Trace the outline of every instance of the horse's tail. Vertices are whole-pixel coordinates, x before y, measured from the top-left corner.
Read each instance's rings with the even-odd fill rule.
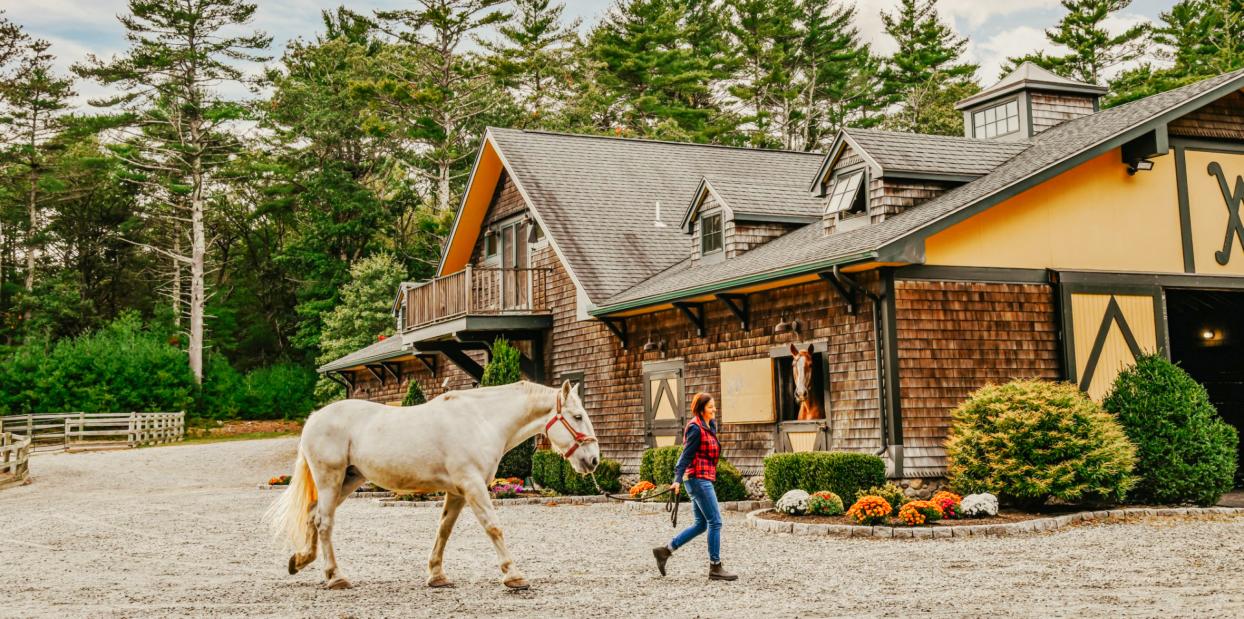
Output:
[[[317,500],[317,492],[310,468],[302,452],[300,447],[288,488],[274,501],[265,514],[265,518],[276,542],[289,550],[299,553],[307,553],[313,546],[316,532],[311,522],[310,514]]]

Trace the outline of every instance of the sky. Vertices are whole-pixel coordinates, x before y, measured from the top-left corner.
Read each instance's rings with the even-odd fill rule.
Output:
[[[939,11],[957,32],[969,38],[967,59],[980,64],[979,79],[985,87],[998,79],[999,68],[1006,58],[1047,47],[1042,31],[1056,23],[1064,12],[1057,0],[939,0]],[[69,66],[91,54],[106,57],[126,50],[123,28],[115,16],[126,12],[126,0],[0,0],[0,6],[9,18],[22,25],[30,35],[50,41],[60,70],[67,73]],[[256,0],[258,7],[252,26],[273,36],[273,46],[268,55],[277,58],[287,42],[296,38],[312,39],[322,29],[320,10],[342,5],[344,0]],[[883,31],[880,12],[892,10],[899,0],[857,0],[857,25],[862,37],[880,53],[892,52],[893,43]],[[1131,5],[1111,18],[1108,28],[1121,29],[1141,21],[1156,21],[1160,12],[1168,9],[1176,0],[1135,0]],[[582,18],[585,29],[607,12],[615,0],[566,0],[566,16]],[[409,0],[356,0],[343,3],[357,11],[367,13],[375,9],[406,8],[415,4]],[[79,82],[77,104],[85,106],[87,99],[105,94],[97,85]]]

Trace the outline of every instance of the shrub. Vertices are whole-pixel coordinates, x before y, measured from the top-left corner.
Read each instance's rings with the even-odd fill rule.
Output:
[[[499,386],[521,381],[520,358],[519,351],[504,338],[497,338],[491,346],[491,359],[485,366],[480,386]],[[498,466],[497,475],[527,478],[532,474],[532,455],[535,451],[535,439],[533,436],[504,454]],[[589,494],[596,494],[595,490]]]
[[[1030,508],[1040,506],[1052,497],[1069,503],[1089,499],[1121,500],[1133,484],[1132,472],[1135,462],[1135,449],[1115,419],[1072,384],[1019,379],[1003,385],[989,385],[978,390],[952,413],[953,421],[946,447],[949,461],[948,474],[952,487],[962,493],[990,492]]]
[[[808,513],[812,515],[829,516],[838,516],[844,514],[844,507],[842,499],[837,495],[832,492],[826,491],[818,491],[810,496],[808,502]]]
[[[427,400],[417,380],[412,378],[408,382],[408,386],[407,391],[401,402],[401,406],[406,407],[413,406],[425,403]]]
[[[883,523],[888,516],[893,512],[892,506],[883,498],[878,496],[865,496],[856,501],[847,512],[847,516],[855,519],[858,524],[865,525],[874,525]]]
[[[583,476],[575,472],[572,466],[559,455],[550,450],[538,450],[532,455],[531,475],[534,481],[542,487],[550,488],[563,495],[580,496],[600,494],[590,476]],[[616,492],[621,489],[620,476],[620,464],[614,460],[602,459],[595,472],[596,481],[605,492]]]
[[[879,496],[885,499],[893,507],[899,507],[911,500],[905,494],[902,488],[892,482],[884,483],[886,484],[874,486],[858,491],[854,497],[857,501],[864,496]]]
[[[641,459],[640,472],[640,479],[651,482],[659,487],[669,486],[673,481],[675,468],[682,449],[680,445],[646,449]],[[719,502],[746,500],[747,490],[741,474],[736,467],[725,458],[719,458],[717,469],[717,476],[714,488]]]
[[[253,370],[246,374],[243,383],[244,392],[241,408],[242,415],[251,419],[304,419],[315,407],[316,402],[314,392],[317,376],[314,371],[302,366],[290,363],[279,363],[273,365]]]
[[[940,491],[933,495],[931,502],[941,509],[943,517],[947,519],[959,519],[962,515],[961,505],[962,499],[960,495],[947,491]]]
[[[770,455],[764,459],[764,472],[766,493],[774,501],[790,489],[802,489],[811,493],[822,490],[829,490],[840,496],[855,497],[860,489],[885,483],[885,465],[883,459],[870,454],[846,452],[810,452],[806,453],[785,453]]]
[[[1194,502],[1203,505],[1214,505],[1224,492],[1231,490],[1237,462],[1238,435],[1236,430],[1221,419],[1208,397],[1206,390],[1181,368],[1158,355],[1143,355],[1133,365],[1119,374],[1102,406],[1115,415],[1136,447],[1138,483],[1130,495],[1133,499],[1162,503]]]
[[[898,516],[901,521],[908,526],[917,526],[934,522],[941,519],[943,514],[940,508],[931,501],[918,500],[909,502],[900,509]]]

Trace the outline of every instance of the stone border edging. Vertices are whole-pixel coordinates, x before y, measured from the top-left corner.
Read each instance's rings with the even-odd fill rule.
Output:
[[[720,510],[728,512],[744,512],[763,511],[767,509],[771,509],[773,505],[771,501],[763,500],[748,500],[744,501],[735,501],[719,503]],[[624,503],[628,510],[647,513],[664,512],[666,505],[665,501],[644,502],[632,501]],[[688,508],[691,502],[683,500],[680,504],[680,509]]]
[[[758,516],[772,509],[757,509],[746,514],[747,526],[769,532],[813,536],[876,538],[959,538],[977,536],[1017,536],[1061,529],[1074,523],[1137,516],[1243,515],[1244,508],[1211,507],[1207,508],[1131,508],[1081,512],[1004,524],[919,527],[902,527],[804,523],[766,519]]]
[[[604,503],[608,500],[606,496],[598,495],[582,496],[531,497],[500,499],[492,499],[493,506],[520,505],[580,505]],[[409,507],[413,508],[432,507],[440,508],[443,504],[443,500],[429,501],[402,501],[395,498],[381,498],[376,501],[382,507]]]

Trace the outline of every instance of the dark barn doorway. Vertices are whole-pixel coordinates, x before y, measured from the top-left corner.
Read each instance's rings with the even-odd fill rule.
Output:
[[[1222,418],[1244,434],[1244,292],[1227,291],[1167,289],[1166,295],[1171,354],[1171,358],[1207,389],[1209,396]],[[1243,478],[1241,467],[1237,466],[1237,487]]]

